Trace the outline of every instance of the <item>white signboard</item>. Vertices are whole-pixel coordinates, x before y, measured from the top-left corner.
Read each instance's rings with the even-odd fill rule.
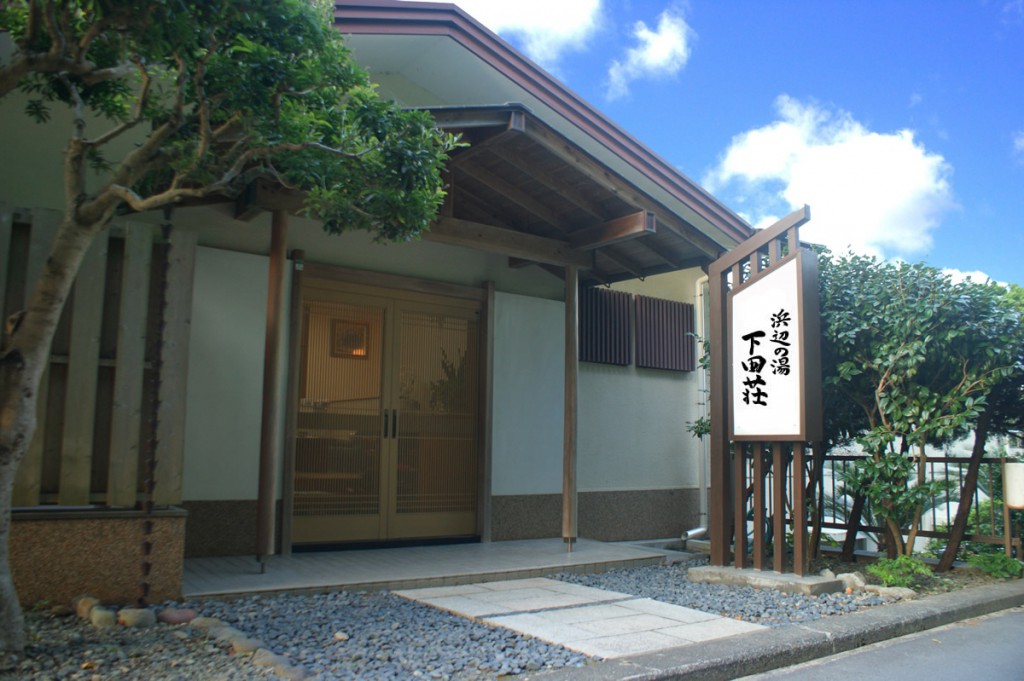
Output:
[[[733,439],[791,440],[801,438],[804,422],[804,405],[802,399],[802,327],[800,299],[800,257],[795,257],[773,267],[755,281],[730,294],[729,357],[731,380],[731,432]]]

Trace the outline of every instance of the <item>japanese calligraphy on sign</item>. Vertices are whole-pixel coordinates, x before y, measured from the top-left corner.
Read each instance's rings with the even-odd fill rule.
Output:
[[[730,294],[729,356],[731,383],[731,436],[741,439],[783,439],[801,435],[805,425],[804,411],[801,312],[801,258],[792,258],[772,268],[758,279]]]

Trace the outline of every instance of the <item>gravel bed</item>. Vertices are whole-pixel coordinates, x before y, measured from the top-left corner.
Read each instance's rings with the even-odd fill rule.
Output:
[[[686,579],[687,564],[670,566],[656,566],[622,569],[599,574],[558,574],[555,578],[571,583],[639,596],[767,626],[776,627],[816,620],[826,616],[846,614],[862,608],[881,605],[892,601],[869,593],[836,593],[813,596],[782,593],[776,590],[691,582]]]
[[[225,601],[169,603],[164,606],[192,608],[263,641],[270,650],[286,657],[316,680],[353,679],[368,680],[435,678],[477,681],[543,669],[585,665],[593,660],[583,655],[506,630],[475,622],[384,592],[257,596]],[[96,628],[73,617],[57,617],[49,613],[28,613],[29,645],[26,657],[14,668],[0,666],[0,679],[63,680],[150,679],[157,681],[184,679],[223,680],[277,678],[271,668],[254,666],[245,655],[231,655],[227,644],[207,638],[204,632],[190,626],[161,624],[151,628]],[[644,597],[775,627],[817,619],[887,602],[870,594],[833,594],[816,597],[786,595],[771,590],[693,583],[686,580],[686,565],[631,568],[600,574],[559,574],[558,580]]]

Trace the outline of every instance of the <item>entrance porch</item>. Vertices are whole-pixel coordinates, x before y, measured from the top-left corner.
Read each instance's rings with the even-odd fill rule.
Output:
[[[665,560],[666,551],[631,544],[609,543],[580,539],[569,553],[561,538],[548,539],[321,552],[266,556],[266,570],[262,574],[260,562],[253,556],[186,558],[182,591],[185,598],[218,597],[287,591],[305,591],[405,589],[538,577],[560,572],[599,572],[619,568],[659,564]]]

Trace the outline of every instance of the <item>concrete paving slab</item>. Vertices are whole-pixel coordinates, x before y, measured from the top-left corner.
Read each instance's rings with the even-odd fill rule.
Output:
[[[662,602],[647,598],[634,599],[621,603],[619,607],[623,607],[632,611],[664,616],[684,624],[688,624],[723,618],[718,615]]]
[[[668,648],[677,647],[681,644],[680,639],[669,636],[656,631],[647,631],[628,634],[600,637],[568,642],[567,647],[589,655],[607,659],[614,659]]]
[[[1004,583],[934,595],[921,599],[872,608],[845,615],[825,618],[807,624],[756,630],[742,635],[615,657],[577,669],[551,670],[521,675],[522,681],[657,681],[727,681],[836,654],[893,638],[974,617],[1024,605],[1024,580],[1013,580]]]
[[[762,627],[679,606],[607,591],[545,579],[527,579],[457,587],[395,591],[397,595],[532,636],[594,656],[609,658],[648,652],[746,632]]]

